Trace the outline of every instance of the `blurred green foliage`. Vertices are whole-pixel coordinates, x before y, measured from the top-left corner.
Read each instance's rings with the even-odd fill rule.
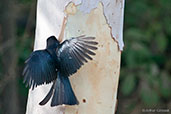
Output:
[[[168,108],[171,104],[171,54],[171,0],[126,0],[125,7],[124,32],[124,38],[125,46],[123,52],[122,51],[121,70],[119,87],[118,100],[118,114],[142,114],[141,109],[149,107],[154,108]],[[33,3],[33,0],[17,0],[17,2],[21,8],[20,14],[17,17],[17,32],[16,30],[17,38],[16,47],[18,51],[18,65],[19,69],[18,76],[18,89],[21,102],[21,109],[25,109],[26,105],[27,96],[28,90],[22,82],[23,78],[21,75],[24,66],[24,62],[32,51],[34,38],[34,31],[35,23],[32,30],[26,32],[26,27],[28,23],[29,12]],[[1,58],[1,52],[0,54],[0,74],[3,74],[3,68]],[[4,110],[0,109],[0,114],[2,114]],[[32,19],[35,20],[34,16]],[[23,105],[23,100],[25,101]]]
[[[119,109],[126,110],[125,114],[133,112],[138,106],[142,107],[161,108],[161,107],[168,108],[171,102],[170,97],[171,99],[171,38],[171,0],[150,0],[152,1],[146,0],[141,1],[139,0],[126,0],[125,9],[124,36],[124,40],[125,44],[124,51],[122,52],[120,84],[119,87],[119,99],[125,99],[120,101],[119,102]],[[126,109],[122,106],[125,102],[123,101],[129,99],[133,101],[127,103],[127,107]],[[118,113],[123,113],[124,111],[119,110]],[[136,105],[132,105],[135,100]],[[134,107],[132,108],[128,108],[129,107]]]
[[[35,27],[35,12],[36,1],[30,0],[15,0],[11,2],[9,2],[10,0],[4,1],[6,0],[2,0],[1,2],[0,0],[0,9],[4,9],[3,10],[5,13],[0,12],[0,18],[2,19],[0,22],[0,43],[3,44],[8,44],[8,40],[10,42],[9,46],[3,45],[6,48],[4,48],[0,46],[1,50],[0,51],[0,114],[6,114],[10,112],[11,114],[14,113],[6,110],[8,110],[8,106],[4,106],[8,103],[5,102],[9,100],[8,95],[6,97],[5,91],[10,88],[7,86],[11,84],[10,80],[12,80],[6,76],[9,76],[5,74],[5,71],[8,72],[8,69],[4,68],[4,58],[8,58],[9,57],[5,57],[6,53],[10,53],[11,52],[6,52],[7,48],[11,49],[11,47],[16,49],[17,50],[15,53],[17,56],[17,63],[16,68],[12,68],[15,69],[16,80],[17,90],[13,90],[17,92],[17,101],[16,105],[18,104],[19,109],[19,113],[23,114],[25,113],[27,98],[28,94],[28,90],[23,83],[23,79],[22,72],[24,65],[25,60],[29,57],[30,54],[33,50],[34,35]],[[14,8],[16,9],[12,9],[14,14],[15,19],[14,23],[15,27],[14,32],[15,30],[14,35],[16,39],[12,38],[7,39],[3,34],[1,30],[5,29],[6,28],[2,28],[1,23],[1,21],[4,22],[5,23],[9,23],[8,20],[3,21],[3,19],[7,17],[10,18],[11,9],[6,11],[5,7],[10,8]],[[7,29],[5,34],[10,34]],[[14,41],[15,47],[12,47]],[[9,109],[13,109],[10,106],[9,107]],[[13,62],[13,57],[12,60],[8,60]],[[7,99],[8,100],[3,100],[3,99]]]

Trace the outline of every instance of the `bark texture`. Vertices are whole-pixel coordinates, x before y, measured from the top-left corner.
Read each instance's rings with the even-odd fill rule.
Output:
[[[103,8],[104,8],[103,4],[99,3],[94,9],[87,13],[80,11],[80,5],[76,5],[73,3],[65,4],[66,1],[60,2],[57,0],[53,0],[50,2],[47,0],[38,1],[37,14],[37,25],[36,29],[35,50],[42,49],[46,48],[46,38],[52,35],[58,37],[61,31],[62,27],[62,23],[65,15],[67,16],[66,20],[67,20],[66,26],[65,28],[64,39],[81,35],[92,36],[96,37],[96,41],[99,42],[97,51],[93,61],[89,61],[89,63],[84,65],[77,73],[70,77],[71,83],[74,91],[80,103],[78,106],[68,106],[50,107],[50,101],[44,106],[39,106],[38,104],[45,96],[49,90],[51,84],[38,87],[34,91],[30,90],[28,99],[27,110],[26,114],[57,114],[61,113],[70,114],[111,114],[115,113],[116,101],[120,67],[120,59],[121,53],[116,42],[111,34],[111,29],[108,24],[105,16]],[[115,29],[122,28],[123,22],[123,15],[122,18],[117,26],[112,28]],[[121,29],[120,30],[119,34],[123,34]],[[118,9],[122,14],[123,12],[122,10]],[[64,6],[65,11],[61,10]],[[114,11],[118,13],[117,10]],[[108,10],[112,10],[112,8]]]

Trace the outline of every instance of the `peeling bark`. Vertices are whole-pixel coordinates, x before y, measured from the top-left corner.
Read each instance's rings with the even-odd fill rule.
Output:
[[[116,100],[119,76],[120,64],[120,59],[121,53],[118,47],[118,42],[122,42],[123,14],[123,8],[124,0],[99,0],[95,1],[91,0],[71,0],[66,0],[62,1],[58,0],[50,0],[52,1],[44,0],[38,0],[37,14],[36,37],[34,50],[43,49],[46,47],[46,40],[49,36],[54,35],[57,37],[62,38],[64,33],[64,40],[68,38],[78,36],[80,35],[95,36],[97,41],[99,42],[97,53],[93,60],[86,64],[75,74],[70,78],[73,89],[80,103],[78,106],[66,106],[50,107],[50,101],[44,106],[39,106],[38,104],[45,96],[48,92],[51,85],[52,84],[40,86],[33,91],[30,89],[29,94],[27,108],[27,114],[57,114],[61,113],[70,114],[105,114],[103,113],[111,114],[115,113]],[[66,17],[66,27],[62,25],[65,15]],[[120,49],[122,50],[124,44],[119,44]],[[114,36],[116,40],[112,40]],[[105,8],[110,8],[106,11]],[[114,9],[115,14],[112,13]],[[116,7],[111,7],[114,5]],[[65,32],[62,30],[65,29]],[[114,19],[113,14],[115,17]]]
[[[124,10],[124,6],[125,0],[65,0],[61,1],[57,0],[51,0],[51,2],[50,2],[46,0],[42,0],[38,2],[37,20],[39,20],[39,18],[43,18],[44,20],[41,21],[48,21],[48,20],[52,22],[51,23],[55,24],[54,27],[52,26],[46,29],[52,34],[53,33],[54,35],[59,36],[59,31],[54,31],[55,29],[53,28],[60,29],[61,29],[62,25],[62,21],[65,15],[65,13],[64,11],[67,5],[72,2],[76,5],[80,5],[79,10],[86,14],[86,13],[90,13],[93,9],[97,8],[97,7],[100,1],[103,5],[103,12],[106,18],[107,23],[108,23],[111,28],[111,32],[112,36],[117,42],[120,50],[122,51],[124,46],[123,39],[123,33],[122,35],[123,29]],[[54,17],[49,19],[46,19],[52,16],[51,14],[54,14]],[[52,12],[56,10],[56,14],[52,13]],[[46,16],[43,16],[43,12],[45,12]],[[41,26],[47,26],[45,25],[41,24],[43,25]],[[37,46],[36,43],[35,46]],[[46,38],[45,35],[44,37]],[[41,23],[43,22],[39,22]],[[39,26],[38,24],[37,26]],[[59,16],[61,17],[58,17]]]
[[[92,9],[98,8],[97,7],[100,1],[103,5],[103,12],[106,18],[107,23],[108,23],[111,28],[111,32],[112,36],[117,42],[119,46],[119,48],[122,52],[124,46],[122,33],[123,31],[123,26],[124,10],[124,2],[126,1],[122,0],[80,0],[82,1],[78,4],[81,4],[80,9],[80,10],[85,13],[89,13],[93,10]]]

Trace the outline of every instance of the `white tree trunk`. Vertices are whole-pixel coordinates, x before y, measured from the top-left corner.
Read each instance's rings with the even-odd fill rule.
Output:
[[[77,73],[70,77],[71,82],[74,92],[78,99],[80,104],[77,106],[66,106],[50,107],[51,100],[44,106],[40,106],[38,103],[45,97],[48,92],[50,88],[51,84],[37,87],[34,91],[30,90],[29,93],[26,114],[63,114],[65,111],[65,114],[114,114],[117,100],[117,92],[119,76],[120,66],[120,61],[121,51],[123,47],[122,35],[123,25],[124,0],[60,0],[39,0],[37,6],[37,22],[36,29],[35,50],[42,49],[46,48],[46,40],[49,36],[54,35],[57,37],[60,35],[62,27],[62,23],[65,15],[67,17],[66,19],[67,23],[65,28],[64,39],[81,35],[91,36],[95,36],[97,41],[99,42],[97,51],[93,61],[90,61],[82,67]]]

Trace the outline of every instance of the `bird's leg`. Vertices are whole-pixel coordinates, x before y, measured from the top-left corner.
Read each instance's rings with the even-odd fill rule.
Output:
[[[62,42],[64,37],[64,32],[66,25],[67,17],[64,16],[63,23],[62,24],[62,28],[59,36],[58,39],[59,42]]]

